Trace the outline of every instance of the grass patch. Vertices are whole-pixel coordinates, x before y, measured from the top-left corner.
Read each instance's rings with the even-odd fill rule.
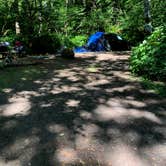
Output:
[[[166,97],[166,83],[162,82],[153,82],[147,79],[143,78],[141,78],[141,83],[145,89],[152,90],[157,94],[163,97]]]
[[[2,69],[0,69],[0,92],[4,91],[2,90],[8,88],[14,89],[16,87],[20,87],[24,85],[26,84],[24,83],[31,83],[32,81],[33,80],[38,78],[42,75],[43,71],[40,66],[26,66],[22,67],[6,67]]]

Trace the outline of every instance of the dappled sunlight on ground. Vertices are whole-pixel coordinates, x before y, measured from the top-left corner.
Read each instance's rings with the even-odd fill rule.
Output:
[[[95,110],[94,111],[94,115],[96,115],[97,119],[101,121],[106,121],[113,120],[118,122],[119,123],[125,123],[129,121],[129,119],[133,120],[134,119],[144,118],[153,122],[160,124],[162,124],[161,120],[155,114],[148,111],[142,111],[134,109],[127,108],[126,109],[124,104],[122,104],[123,102],[123,100],[114,100],[113,98],[113,100],[109,100],[106,104],[107,105],[99,105],[99,107]],[[143,107],[146,105],[142,102],[134,101],[127,101],[127,103],[125,99],[125,104],[131,104],[134,108],[134,106],[136,107],[138,106]],[[119,101],[120,101],[122,102],[120,103]]]
[[[7,88],[3,89],[4,94],[5,93],[9,93],[12,92],[12,89],[10,88]]]
[[[35,147],[38,142],[39,142],[39,138],[35,136],[30,136],[32,137],[21,138],[17,138],[15,142],[11,145],[7,146],[2,152],[3,154],[4,156],[4,154],[10,158],[8,159],[13,158],[18,158],[16,157],[22,155],[26,155],[26,153],[27,153],[31,154],[31,158],[34,155],[35,151]]]
[[[8,104],[4,105],[1,109],[0,107],[0,115],[3,116],[7,116],[22,115],[28,115],[30,112],[29,111],[31,107],[31,104],[28,99],[24,98],[17,98],[13,99],[13,98],[9,100],[10,102],[10,104]]]
[[[51,126],[51,123],[48,127],[48,130],[52,133],[61,134],[66,130],[68,129],[65,127],[65,126],[57,124],[52,124]]]
[[[142,166],[149,165],[152,163],[148,163],[144,158],[139,155],[136,149],[129,145],[121,143],[118,143],[117,145],[116,143],[114,147],[111,147],[107,146],[106,149],[107,149],[105,153],[106,153],[105,157],[105,161],[106,159],[107,163],[110,163],[110,165],[117,166],[122,166],[120,165],[127,166]]]
[[[67,106],[72,107],[78,107],[80,102],[81,101],[69,99],[66,103]]]
[[[55,154],[57,159],[61,162],[65,164],[69,164],[76,163],[74,162],[78,160],[78,157],[76,151],[74,149],[65,147],[66,148],[60,149],[58,151],[57,150]]]
[[[29,75],[27,79],[24,75],[17,78],[18,84],[12,85],[7,85],[1,88],[0,101],[0,166],[61,166],[77,165],[84,166],[147,166],[151,165],[158,166],[165,166],[166,160],[166,118],[166,100],[143,88],[137,79],[131,76],[128,67],[128,62],[129,54],[115,53],[99,53],[77,54],[74,60],[68,60],[59,58],[52,60],[46,62],[32,70],[23,72]]]
[[[164,144],[154,145],[153,146],[149,148],[145,147],[144,151],[144,155],[148,157],[149,158],[151,158],[153,163],[156,163],[156,165],[164,165],[166,163],[165,154],[166,148],[166,144],[162,143]]]
[[[7,161],[0,158],[0,165],[5,166],[20,166],[21,165],[21,161],[17,159],[18,160]]]

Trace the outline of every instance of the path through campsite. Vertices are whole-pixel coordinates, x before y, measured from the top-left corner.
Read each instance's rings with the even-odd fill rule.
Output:
[[[17,83],[12,83],[12,81],[3,88],[1,88],[0,99],[0,166],[97,166],[166,166],[166,99],[160,97],[151,90],[146,90],[139,79],[131,76],[128,65],[129,61],[129,53],[96,53],[76,54],[76,58],[72,60],[62,59],[58,57],[41,65],[32,67],[39,70],[29,70],[24,67],[19,67],[19,71],[23,72],[22,77],[17,77]],[[8,71],[0,71],[1,79],[4,79]]]

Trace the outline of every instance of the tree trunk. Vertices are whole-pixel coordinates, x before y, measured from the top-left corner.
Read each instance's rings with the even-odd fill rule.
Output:
[[[153,30],[151,23],[150,7],[150,0],[144,0],[144,12],[145,26],[144,27],[145,33],[150,34],[152,33],[152,28]]]
[[[16,34],[20,34],[20,28],[18,20],[17,22],[16,20],[15,25]]]

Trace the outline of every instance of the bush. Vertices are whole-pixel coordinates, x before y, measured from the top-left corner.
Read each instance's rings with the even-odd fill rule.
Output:
[[[32,42],[32,46],[31,47],[32,53],[41,54],[50,53],[54,53],[60,48],[61,44],[59,39],[56,34],[45,34],[47,35],[42,35],[38,37],[33,38],[31,42]]]
[[[70,48],[74,47],[74,46],[70,39],[70,36],[64,36],[62,33],[61,36],[61,42],[62,46],[69,47]]]
[[[76,46],[81,46],[85,45],[87,38],[88,37],[84,35],[72,36],[66,36],[62,34],[60,34],[58,35],[61,40],[61,45],[69,48],[72,48]]]
[[[73,46],[81,46],[85,45],[87,40],[87,36],[83,36],[79,35],[80,36],[76,36],[70,39],[71,43],[72,41]]]
[[[8,36],[4,36],[0,38],[0,42],[6,42],[13,43],[15,39],[15,35],[12,35]]]
[[[166,32],[166,27],[158,27],[153,33],[152,35],[147,38],[147,40],[144,40],[143,43],[133,49],[132,52],[130,60],[130,67],[133,73],[138,74],[136,75],[141,75],[147,78],[152,79],[162,80],[166,78]]]
[[[122,37],[123,35],[125,39],[126,38],[129,42],[130,41],[131,44],[132,42],[132,46],[138,46],[141,42],[142,44],[142,42],[145,38],[145,34],[143,29],[139,29],[136,27],[131,27],[133,26],[129,27],[127,28],[129,29],[123,29],[121,33],[122,33]]]

